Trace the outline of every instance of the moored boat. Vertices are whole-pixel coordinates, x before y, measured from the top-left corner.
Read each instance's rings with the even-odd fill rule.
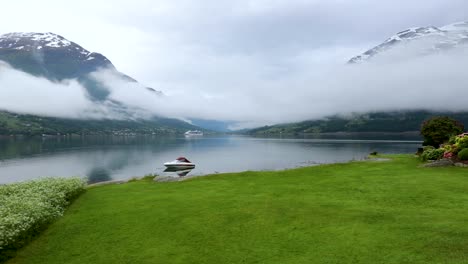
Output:
[[[168,168],[175,169],[190,169],[195,167],[195,164],[191,162],[187,159],[184,157],[180,157],[176,159],[176,160],[164,163],[164,166]]]
[[[188,137],[195,136],[203,136],[203,132],[198,130],[189,130],[185,132],[184,135]]]
[[[162,172],[173,172],[177,174],[178,176],[182,177],[187,175],[194,169],[192,168],[167,168]]]

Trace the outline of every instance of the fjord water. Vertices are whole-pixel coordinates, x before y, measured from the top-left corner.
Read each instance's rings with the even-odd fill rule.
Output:
[[[236,172],[250,170],[277,170],[318,164],[350,161],[363,159],[371,152],[376,151],[380,153],[414,153],[421,144],[419,140],[357,139],[285,138],[263,138],[239,136],[208,136],[196,138],[144,136],[140,137],[84,137],[20,138],[0,138],[0,183],[9,183],[44,177],[69,177],[74,176],[87,177],[90,183],[136,177],[152,174],[177,176],[175,173],[164,172],[164,162],[173,160],[181,155],[196,163],[196,168],[188,175],[198,175],[227,172]]]

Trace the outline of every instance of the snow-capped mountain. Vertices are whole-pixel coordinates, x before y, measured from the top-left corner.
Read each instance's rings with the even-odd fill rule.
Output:
[[[398,48],[405,49],[412,55],[423,55],[463,47],[468,47],[468,22],[460,22],[441,27],[436,27],[432,26],[411,28],[400,32],[389,38],[381,44],[349,60],[349,63],[359,63],[377,58],[389,52]],[[408,56],[405,53],[403,57]]]
[[[8,121],[0,122],[0,135],[22,134],[27,135],[83,133],[98,134],[126,134],[130,133],[157,134],[180,133],[190,129],[195,131],[200,128],[180,120],[163,117],[122,99],[122,95],[116,98],[112,96],[112,92],[119,91],[124,94],[129,91],[138,94],[148,95],[150,99],[155,99],[155,104],[162,93],[140,84],[134,79],[118,71],[111,62],[102,54],[89,51],[76,43],[54,33],[9,33],[0,36],[0,75],[14,72],[11,68],[38,77],[45,78],[54,83],[62,82],[62,85],[53,86],[73,89],[77,87],[68,85],[76,80],[86,89],[88,101],[79,109],[79,113],[70,116],[62,113],[36,112],[42,105],[31,107],[29,111],[24,110],[14,111],[22,108],[10,109],[0,102],[0,118]],[[30,90],[43,89],[39,80],[37,86],[30,84]],[[45,94],[58,101],[66,100],[55,94]],[[15,85],[3,86],[3,93],[7,89],[16,89]]]
[[[0,36],[0,59],[5,61],[14,67],[32,74],[59,80],[70,78],[77,78],[84,74],[92,72],[99,68],[115,68],[109,60],[103,55],[98,53],[90,52],[79,45],[64,38],[62,36],[51,33],[9,33]]]
[[[79,58],[88,61],[100,59],[105,63],[111,64],[109,60],[99,53],[90,52],[75,43],[68,40],[59,35],[51,33],[29,33],[17,32],[15,33],[9,33],[0,36],[0,49],[11,49],[29,51],[39,51],[43,49],[55,49],[59,48],[72,54],[76,54]]]
[[[88,51],[76,43],[72,42],[61,36],[53,33],[30,33],[16,32],[0,35],[0,61],[6,62],[12,67],[30,74],[47,78],[52,81],[61,81],[65,79],[77,79],[87,90],[91,98],[99,100],[105,99],[106,95],[105,88],[99,83],[94,80],[89,74],[101,69],[111,70],[117,76],[133,83],[138,81],[118,71],[111,62],[103,54]],[[142,87],[156,92],[153,88]]]

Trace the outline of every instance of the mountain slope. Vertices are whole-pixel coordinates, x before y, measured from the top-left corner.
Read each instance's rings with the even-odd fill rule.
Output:
[[[70,41],[59,35],[52,33],[28,33],[17,32],[5,34],[0,36],[0,60],[6,62],[14,68],[36,76],[44,77],[52,81],[61,81],[67,79],[77,79],[86,89],[91,100],[105,100],[109,94],[108,89],[101,83],[95,80],[90,74],[98,70],[103,69],[110,71],[116,76],[131,83],[137,83],[136,80],[118,71],[108,58],[99,53],[90,52],[74,42]],[[156,92],[153,88],[146,87],[146,89]]]
[[[190,129],[194,130],[200,128],[179,120],[160,117],[136,106],[128,106],[123,102],[117,101],[110,96],[112,86],[116,84],[122,86],[131,93],[132,89],[143,89],[144,94],[153,94],[156,104],[158,99],[163,99],[160,92],[140,84],[134,79],[118,71],[111,61],[102,54],[89,51],[77,44],[53,33],[17,33],[4,34],[0,36],[0,67],[11,67],[19,71],[38,77],[45,78],[52,82],[60,83],[66,80],[76,80],[87,90],[86,98],[101,111],[99,119],[93,116],[82,119],[73,119],[39,116],[33,112],[26,114],[11,113],[0,104],[0,135],[21,134],[26,135],[83,133],[88,134],[119,134],[123,133],[156,134],[180,133]],[[51,94],[57,100],[62,100],[59,95]],[[42,89],[32,85],[31,89]],[[91,112],[96,110],[90,108]],[[14,89],[14,86],[7,89]],[[96,75],[97,71],[101,75]]]
[[[396,52],[390,56],[394,59],[399,56],[406,58],[414,56],[429,54],[466,47],[468,46],[468,22],[460,22],[441,27],[440,28],[432,26],[411,28],[400,32],[384,41],[383,43],[361,54],[350,59],[348,63],[359,63],[376,59],[392,51]]]
[[[150,119],[126,120],[113,120],[109,119],[103,120],[84,120],[48,117],[43,117],[32,115],[28,115],[5,112],[0,111],[0,135],[23,135],[27,136],[67,134],[92,135],[112,135],[155,134],[159,135],[164,134],[180,134],[188,130],[201,129],[180,120],[154,117]]]
[[[449,112],[437,112],[426,110],[412,111],[386,112],[363,113],[351,115],[347,117],[337,116],[333,116],[318,120],[311,120],[295,123],[267,126],[249,130],[245,133],[256,135],[281,134],[328,133],[345,132],[400,132],[419,131],[421,123],[425,120],[433,116],[449,116],[458,120],[468,126],[468,112],[461,112],[457,113]],[[349,64],[363,63],[383,59],[387,59],[387,61],[410,60],[420,56],[456,50],[468,50],[468,22],[460,22],[438,28],[433,26],[412,28],[402,31],[391,37],[381,44],[349,60]],[[428,104],[427,109],[432,108]]]
[[[102,54],[90,52],[73,42],[67,40],[61,36],[51,33],[11,33],[0,36],[0,59],[6,61],[13,67],[37,76],[43,76],[53,80],[59,80],[77,78],[97,70],[99,68],[110,68],[115,69],[111,62]]]
[[[247,131],[248,134],[257,135],[280,134],[303,134],[326,133],[347,132],[351,133],[360,132],[374,132],[378,133],[385,132],[393,132],[397,133],[404,132],[412,132],[419,131],[423,121],[435,116],[450,116],[468,126],[468,112],[458,113],[419,111],[403,111],[401,112],[380,112],[356,115],[349,117],[334,116],[319,120],[314,120],[288,124],[282,124],[258,128]]]

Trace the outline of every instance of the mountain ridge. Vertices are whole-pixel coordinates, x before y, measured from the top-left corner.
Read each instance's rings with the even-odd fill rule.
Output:
[[[352,58],[347,63],[360,63],[369,61],[374,59],[389,51],[399,47],[405,48],[404,45],[409,45],[417,41],[415,51],[412,50],[413,55],[420,55],[431,54],[438,52],[455,49],[461,47],[468,46],[468,22],[458,22],[440,27],[431,26],[421,27],[414,27],[401,31],[387,39],[383,43],[372,48],[363,53]]]
[[[394,133],[419,132],[421,124],[426,120],[434,116],[448,116],[460,121],[465,124],[468,124],[468,112],[450,113],[452,112],[439,112],[423,110],[415,110],[411,111],[372,112],[372,113],[350,115],[346,117],[337,115],[317,120],[310,120],[294,123],[280,124],[256,128],[245,131],[244,133],[252,135],[264,135],[291,134],[297,135],[304,134],[339,133]]]
[[[377,133],[388,132],[416,132],[420,130],[420,124],[425,120],[433,116],[448,116],[459,120],[468,126],[468,111],[453,112],[431,111],[429,105],[427,109],[421,110],[386,111],[355,114],[349,113],[347,117],[336,115],[327,117],[320,119],[312,119],[293,123],[279,124],[251,129],[242,132],[253,135],[296,134],[347,133],[352,133],[373,132]],[[372,48],[360,55],[351,58],[347,63],[351,65],[369,62],[381,57],[395,49],[395,53],[388,54],[390,61],[395,61],[401,58],[407,59],[451,50],[468,48],[468,22],[458,22],[440,27],[431,26],[423,27],[414,27],[401,31],[384,41],[383,43]],[[399,57],[393,55],[402,55],[398,52],[402,52],[404,56]],[[401,47],[401,51],[396,49]]]
[[[84,48],[78,44],[65,38],[60,35],[49,32],[45,33],[29,32],[13,32],[0,35],[0,60],[6,62],[12,67],[35,76],[44,77],[53,82],[61,81],[67,79],[77,79],[86,89],[91,99],[102,100],[106,99],[105,87],[93,79],[90,74],[101,69],[111,70],[115,75],[131,83],[139,83],[135,79],[117,70],[110,60],[101,53],[92,52]],[[148,90],[160,95],[163,93],[152,88],[140,85]]]
[[[181,134],[188,130],[200,130],[200,128],[180,120],[167,118],[160,118],[154,117],[150,119],[121,120],[111,119],[77,119],[37,116],[38,115],[12,113],[5,111],[0,111],[0,136],[39,136],[44,135],[48,136],[65,135],[114,135],[118,136],[147,135],[158,135]]]
[[[79,133],[109,134],[116,133],[136,133],[149,134],[180,133],[190,129],[201,129],[197,127],[180,120],[161,117],[151,113],[146,113],[144,109],[128,106],[109,97],[110,91],[108,85],[114,85],[105,83],[93,75],[97,72],[103,70],[124,83],[129,82],[128,89],[146,89],[159,98],[163,96],[162,92],[140,84],[133,78],[117,70],[110,60],[102,54],[90,51],[60,35],[49,32],[45,33],[29,32],[14,32],[0,35],[0,67],[9,67],[33,76],[44,78],[54,83],[61,83],[66,80],[76,80],[86,91],[88,99],[95,104],[107,109],[101,118],[86,117],[78,118],[69,118],[38,115],[37,113],[11,113],[6,109],[0,109],[0,135],[20,134],[24,135]]]

